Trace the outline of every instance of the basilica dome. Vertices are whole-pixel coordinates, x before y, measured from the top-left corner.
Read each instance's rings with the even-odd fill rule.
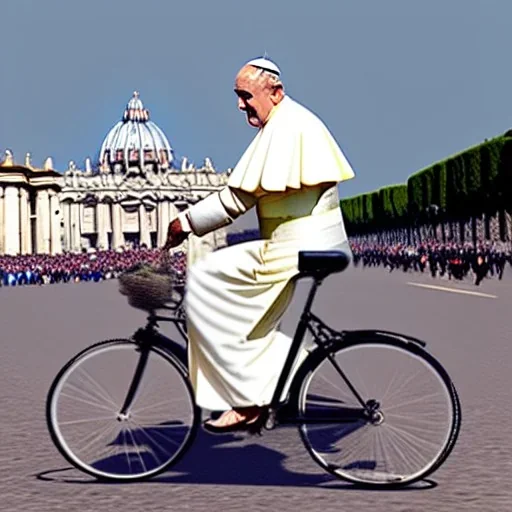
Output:
[[[145,109],[138,92],[134,92],[124,111],[123,118],[109,131],[102,144],[99,157],[100,165],[113,166],[120,163],[126,170],[130,167],[138,167],[143,170],[148,165],[156,165],[164,167],[169,167],[173,160],[173,151],[163,131],[154,123],[150,120],[149,111]]]

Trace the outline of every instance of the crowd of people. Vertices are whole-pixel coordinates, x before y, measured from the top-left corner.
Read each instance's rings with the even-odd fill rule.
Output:
[[[392,272],[399,269],[405,272],[429,272],[432,277],[445,277],[449,279],[462,280],[469,278],[473,280],[475,285],[480,285],[483,279],[496,277],[501,281],[507,263],[512,264],[512,255],[510,250],[493,244],[481,243],[475,246],[469,243],[460,244],[456,243],[441,243],[434,241],[413,245],[402,244],[388,245],[365,242],[351,244],[353,252],[355,266],[370,267],[382,267]]]
[[[476,248],[471,244],[464,244],[431,242],[417,245],[398,244],[394,245],[352,241],[353,264],[364,268],[382,267],[391,272],[395,271],[429,273],[434,277],[445,277],[449,279],[463,280],[469,277],[474,280],[474,284],[479,285],[483,279],[495,277],[501,280],[507,263],[512,265],[512,251],[489,244],[479,244]],[[40,285],[64,282],[96,282],[116,278],[123,272],[141,263],[157,263],[161,257],[160,249],[135,248],[116,251],[112,250],[78,253],[66,253],[52,256],[46,255],[0,256],[0,286]],[[184,275],[186,271],[186,254],[180,251],[173,255],[173,268]],[[233,245],[255,238],[253,231],[232,237],[228,242]]]
[[[38,255],[0,256],[0,286],[38,285],[73,282],[98,282],[104,280],[117,278],[121,273],[141,263],[157,263],[161,257],[161,250],[140,248],[115,251],[113,250],[78,253],[67,253],[56,255]],[[186,260],[184,252],[178,252],[173,255],[172,265],[175,270],[182,273],[186,272]]]

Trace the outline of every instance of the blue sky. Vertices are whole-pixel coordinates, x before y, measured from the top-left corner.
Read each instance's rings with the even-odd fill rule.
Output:
[[[57,170],[64,171],[70,159],[82,166],[86,157],[96,157],[106,132],[118,121],[133,91],[137,89],[153,120],[165,131],[176,154],[199,164],[208,156],[219,170],[234,166],[255,133],[237,109],[232,80],[244,62],[265,52],[280,65],[288,94],[318,114],[330,129],[354,167],[357,178],[339,187],[342,197],[369,191],[387,184],[404,182],[410,174],[436,161],[512,128],[510,41],[511,0],[348,0],[284,1],[110,0],[1,0],[0,75],[0,151],[12,149],[18,162],[30,151],[37,166],[51,155]]]

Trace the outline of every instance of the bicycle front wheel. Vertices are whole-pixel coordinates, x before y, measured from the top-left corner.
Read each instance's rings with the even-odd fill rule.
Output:
[[[130,340],[112,340],[96,344],[79,354],[63,367],[55,379],[48,394],[46,411],[48,426],[53,442],[64,457],[78,469],[103,480],[130,481],[146,479],[157,475],[176,463],[191,443],[199,425],[200,418],[196,408],[191,388],[184,369],[176,357],[157,347],[150,347],[144,370],[138,383],[137,390],[127,410],[121,411],[143,353],[136,343]]]
[[[303,370],[302,385],[298,398],[299,430],[304,443],[314,460],[326,470],[337,477],[363,486],[380,487],[397,487],[408,485],[425,477],[439,467],[449,454],[455,443],[460,426],[460,405],[456,391],[446,372],[437,360],[419,346],[400,339],[376,335],[356,335],[347,343],[342,342],[327,356],[319,352]]]

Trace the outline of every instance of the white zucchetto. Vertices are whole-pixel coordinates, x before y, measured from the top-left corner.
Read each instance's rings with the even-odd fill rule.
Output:
[[[260,68],[275,74],[280,77],[281,71],[277,65],[273,62],[265,57],[259,57],[248,62],[245,64]]]

